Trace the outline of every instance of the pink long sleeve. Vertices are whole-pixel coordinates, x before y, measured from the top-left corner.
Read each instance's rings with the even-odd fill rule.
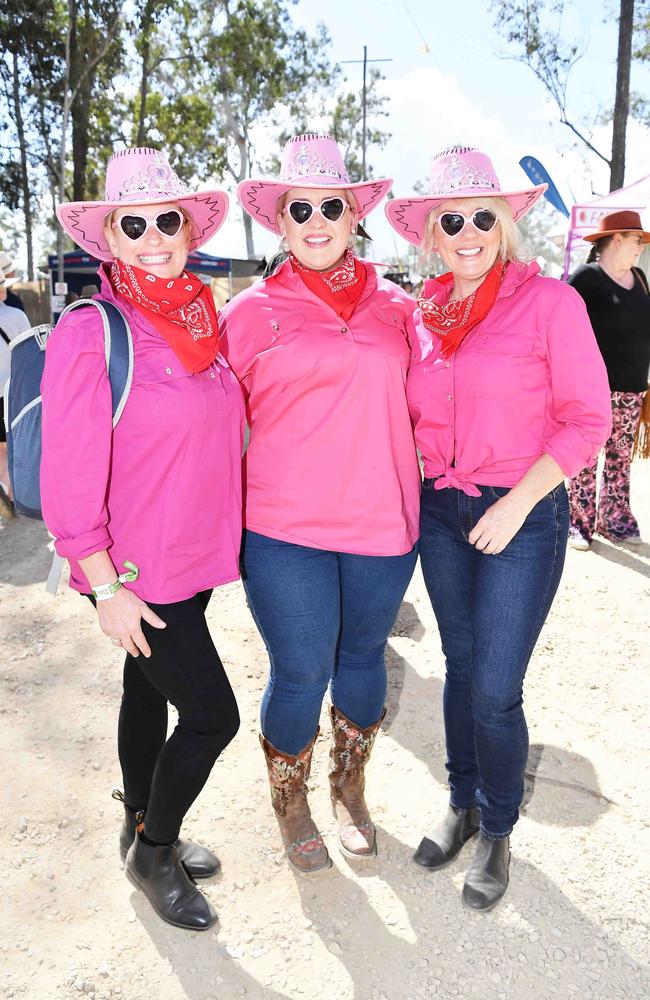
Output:
[[[112,437],[111,392],[106,370],[102,325],[100,315],[84,311],[67,316],[52,334],[47,349],[43,380],[41,488],[44,521],[56,540],[56,552],[66,558],[81,559],[111,546],[106,501]]]

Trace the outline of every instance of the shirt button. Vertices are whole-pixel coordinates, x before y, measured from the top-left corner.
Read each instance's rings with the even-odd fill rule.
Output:
[[[172,368],[168,367],[166,368],[165,369],[165,373],[168,375],[174,374]]]
[[[340,332],[344,334],[348,332],[348,330],[346,327],[342,327]]]
[[[449,394],[448,393],[447,398],[450,402],[451,401],[453,397],[451,396],[453,395]]]
[[[450,367],[451,363],[452,362],[448,361],[445,363],[445,367],[448,368]]]
[[[210,377],[211,379],[215,379],[216,377],[216,375],[214,371],[210,372]]]

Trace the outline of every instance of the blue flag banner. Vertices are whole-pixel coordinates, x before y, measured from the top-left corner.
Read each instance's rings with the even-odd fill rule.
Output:
[[[547,171],[539,160],[531,156],[526,156],[519,161],[520,165],[531,181],[535,184],[547,183],[548,187],[545,193],[547,200],[560,212],[568,218],[570,214],[556,187]]]

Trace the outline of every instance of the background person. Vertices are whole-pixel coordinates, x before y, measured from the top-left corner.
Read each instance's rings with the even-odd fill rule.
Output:
[[[525,191],[503,192],[489,157],[470,147],[451,147],[433,158],[429,197],[391,200],[385,209],[391,225],[410,242],[439,254],[449,271],[425,283],[415,318],[419,341],[409,372],[408,393],[416,440],[424,461],[420,551],[424,578],[439,627],[446,663],[444,714],[451,805],[441,824],[422,840],[413,860],[430,870],[444,867],[481,828],[476,850],[461,895],[466,907],[487,911],[499,901],[508,887],[509,840],[523,795],[529,737],[522,705],[525,670],[558,586],[563,565],[569,521],[568,500],[563,480],[591,462],[610,430],[610,413],[605,371],[582,300],[564,283],[540,276],[538,264],[521,260],[516,223],[544,192],[545,184]]]
[[[2,270],[5,276],[5,285],[7,290],[6,303],[8,306],[19,309],[26,312],[22,299],[19,295],[11,290],[11,286],[19,280],[16,274],[15,264],[12,258],[4,251],[0,251],[0,270]]]
[[[593,244],[587,263],[577,268],[568,280],[584,300],[608,374],[613,422],[611,435],[605,444],[602,478],[597,502],[597,459],[571,480],[569,493],[571,514],[570,543],[576,549],[589,550],[594,532],[615,543],[641,544],[639,527],[630,507],[630,479],[632,447],[647,387],[650,362],[650,298],[646,276],[635,264],[645,244],[650,242],[650,232],[644,231],[638,212],[620,211],[603,216],[596,231],[582,238]]]
[[[415,304],[397,285],[377,278],[374,268],[354,255],[356,225],[381,201],[391,184],[388,179],[351,184],[336,142],[328,136],[309,134],[290,139],[284,148],[279,180],[247,180],[238,187],[239,201],[254,220],[281,236],[287,258],[271,276],[236,297],[223,311],[227,355],[244,388],[251,436],[245,459],[245,526],[241,565],[249,605],[269,653],[270,673],[261,708],[261,741],[267,763],[273,803],[289,861],[301,873],[310,874],[332,865],[307,803],[307,783],[324,692],[331,685],[332,746],[330,753],[330,794],[339,823],[339,847],[346,857],[359,860],[376,854],[375,830],[364,799],[364,770],[384,713],[386,689],[385,645],[417,560],[419,474],[405,391],[409,351],[408,333]]]
[[[183,817],[205,784],[217,757],[233,738],[239,725],[237,704],[204,618],[213,588],[237,578],[241,526],[241,450],[243,434],[243,403],[237,381],[218,351],[217,315],[209,289],[185,270],[187,255],[215,234],[225,218],[228,200],[220,190],[188,194],[162,152],[138,148],[118,152],[108,161],[105,201],[66,204],[58,208],[59,221],[76,243],[102,260],[100,298],[117,305],[131,325],[134,354],[133,380],[124,411],[114,431],[101,316],[82,308],[63,317],[48,342],[43,383],[43,451],[41,478],[44,520],[56,539],[56,551],[71,563],[71,587],[95,598],[100,628],[125,654],[123,694],[118,724],[118,747],[124,782],[125,822],[119,839],[127,874],[166,922],[192,930],[205,930],[217,920],[215,912],[187,874],[201,878],[215,873],[219,863],[211,852],[178,838]],[[167,740],[167,702],[178,709],[178,724]],[[135,563],[139,575],[122,574]]]
[[[0,269],[0,516],[12,517],[14,513],[12,488],[9,480],[7,456],[6,431],[4,416],[4,388],[10,374],[10,341],[31,327],[31,323],[22,308],[8,305],[7,277]]]

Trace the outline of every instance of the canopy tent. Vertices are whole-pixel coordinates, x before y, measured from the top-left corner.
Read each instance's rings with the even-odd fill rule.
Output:
[[[187,269],[195,273],[217,278],[251,277],[264,271],[265,261],[237,259],[218,257],[196,250],[188,256]],[[92,284],[99,286],[96,274],[101,262],[79,248],[64,254],[64,273],[63,280],[68,283],[68,290],[78,295],[84,286]],[[58,259],[56,255],[48,255],[48,264],[52,285],[58,280]]]
[[[640,213],[642,217],[650,208],[650,174],[634,183],[587,203],[573,205],[571,212],[571,219],[566,242],[563,279],[566,279],[573,269],[572,257],[575,252],[584,249],[586,245],[582,239],[583,235],[595,231],[602,216],[618,209],[634,210]]]

